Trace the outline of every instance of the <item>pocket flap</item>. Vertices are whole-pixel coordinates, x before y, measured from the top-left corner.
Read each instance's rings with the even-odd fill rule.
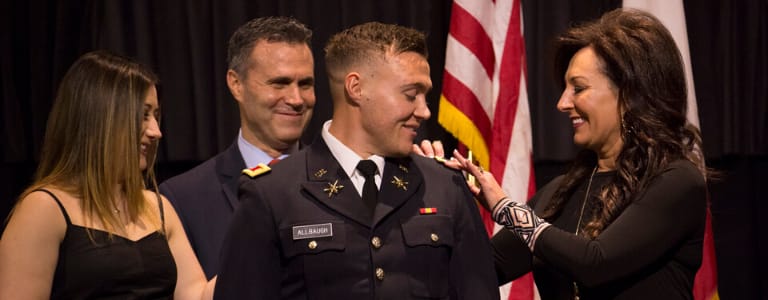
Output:
[[[454,239],[452,221],[450,217],[442,215],[426,215],[422,216],[415,216],[411,219],[405,220],[401,223],[405,244],[410,247],[421,246],[444,246],[453,247]]]

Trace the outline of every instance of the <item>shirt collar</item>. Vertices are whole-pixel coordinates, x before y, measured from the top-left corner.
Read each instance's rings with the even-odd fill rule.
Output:
[[[238,135],[238,139],[237,141],[239,150],[246,164],[246,168],[251,168],[256,167],[260,163],[267,164],[274,159],[264,151],[245,140],[242,133],[242,129],[240,129]],[[290,148],[287,152],[280,155],[277,159],[282,159],[298,151],[298,140],[294,146]]]
[[[324,123],[321,131],[321,135],[333,156],[339,163],[347,175],[351,178],[356,170],[356,167],[360,160],[365,159],[370,159],[376,164],[378,171],[378,175],[382,177],[385,161],[384,157],[377,155],[373,155],[367,158],[362,158],[336,138],[328,131],[332,120],[329,120]]]

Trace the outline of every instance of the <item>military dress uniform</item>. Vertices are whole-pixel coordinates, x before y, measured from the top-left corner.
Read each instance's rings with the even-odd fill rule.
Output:
[[[214,299],[498,299],[499,295],[488,239],[471,194],[461,174],[448,169],[434,160],[418,156],[386,160],[375,213],[366,206],[347,175],[333,156],[321,137],[311,146],[284,160],[267,172],[263,167],[257,170],[262,175],[241,177],[239,195],[242,203],[236,212],[223,246],[221,266]]]

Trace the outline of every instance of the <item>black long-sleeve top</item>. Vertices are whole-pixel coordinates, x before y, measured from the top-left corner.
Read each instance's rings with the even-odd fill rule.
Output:
[[[584,236],[574,234],[588,184],[587,177],[568,199],[560,214],[548,222],[553,225],[543,231],[535,243],[533,257],[526,246],[512,231],[502,230],[492,239],[494,258],[500,285],[531,270],[542,299],[573,299],[573,282],[577,283],[581,299],[692,299],[692,288],[694,279],[701,262],[706,213],[706,184],[702,175],[692,163],[680,160],[670,164],[668,168],[654,179],[640,197],[633,201],[594,241]],[[562,175],[549,183],[536,194],[530,203],[537,214],[541,214],[561,181]],[[601,172],[595,174],[589,193],[594,196],[617,172]],[[592,217],[596,198],[591,197],[584,210],[582,228]]]

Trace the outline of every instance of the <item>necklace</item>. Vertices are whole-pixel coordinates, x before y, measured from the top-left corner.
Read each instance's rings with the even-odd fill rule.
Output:
[[[592,182],[595,174],[597,170],[597,166],[596,166],[590,176],[582,205],[580,210],[580,214],[578,219],[576,228],[574,232],[578,237],[578,235],[581,224],[584,212],[589,195],[591,187]]]
[[[576,228],[574,232],[577,237],[578,235],[581,225],[584,212],[589,196],[592,182],[595,174],[598,168],[596,165],[590,176],[582,205],[580,211],[579,217],[577,223]],[[573,283],[574,299],[579,300],[580,299],[579,294],[578,284],[574,281]]]
[[[114,214],[120,214],[121,211],[115,203],[112,203],[112,210]]]

